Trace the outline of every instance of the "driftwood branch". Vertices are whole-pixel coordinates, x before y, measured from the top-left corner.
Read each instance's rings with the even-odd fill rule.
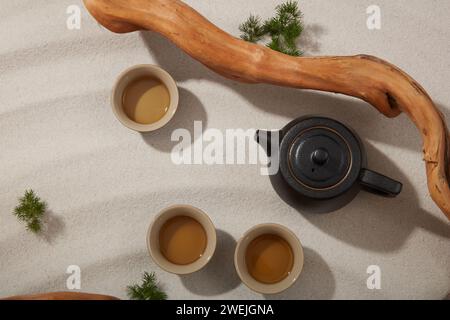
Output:
[[[27,295],[20,295],[6,298],[1,300],[118,300],[118,298],[110,296],[105,295],[95,294],[76,292],[54,292],[50,293],[37,294]]]
[[[450,220],[450,190],[449,186],[450,168],[449,162],[450,139],[444,118],[424,89],[412,78],[394,65],[372,56],[362,55],[347,57],[291,57],[258,45],[245,42],[230,35],[217,27],[189,6],[178,0],[84,0],[86,7],[98,22],[113,32],[124,33],[140,30],[150,30],[161,34],[170,40],[192,57],[223,76],[239,81],[255,83],[267,83],[282,86],[339,93],[359,98],[371,104],[387,117],[394,117],[404,111],[418,128],[423,140],[423,150],[430,195],[446,216]]]

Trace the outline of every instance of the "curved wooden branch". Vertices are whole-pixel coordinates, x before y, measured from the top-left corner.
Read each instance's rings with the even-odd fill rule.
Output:
[[[37,294],[29,295],[24,295],[9,297],[2,300],[119,300],[118,298],[110,296],[105,295],[93,294],[77,292],[54,292],[52,293]]]
[[[226,33],[210,22],[189,6],[178,0],[84,0],[86,7],[99,23],[115,33],[124,33],[145,29],[159,33],[170,40],[192,57],[223,76],[244,82],[261,83],[339,93],[359,98],[371,104],[387,117],[395,117],[402,111],[406,113],[419,129],[423,139],[424,160],[426,164],[429,191],[433,199],[450,221],[450,190],[449,186],[450,168],[450,139],[444,118],[424,89],[411,77],[393,65],[375,57],[364,55],[349,57],[290,57],[259,45],[245,42]]]

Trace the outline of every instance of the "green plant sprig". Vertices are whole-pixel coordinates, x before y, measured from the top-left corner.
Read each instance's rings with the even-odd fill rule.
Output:
[[[250,16],[246,22],[242,23],[239,27],[239,29],[242,33],[241,38],[246,41],[255,43],[261,40],[262,38],[266,33],[266,32],[259,16],[251,15]]]
[[[142,279],[142,285],[135,284],[127,287],[127,293],[129,298],[133,300],[167,300],[167,294],[159,288],[156,282],[156,276],[154,273],[148,274],[150,273],[144,272]]]
[[[289,1],[276,7],[276,15],[272,18],[267,20],[263,23],[259,16],[251,15],[247,20],[239,26],[239,30],[242,32],[241,39],[251,42],[256,43],[261,40],[267,35],[270,36],[271,40],[266,46],[272,49],[292,56],[299,56],[303,54],[297,47],[296,41],[303,31],[302,14],[298,7],[298,3],[294,1]]]
[[[39,233],[42,229],[42,218],[47,208],[47,204],[43,201],[31,190],[26,190],[24,196],[19,199],[19,204],[14,210],[14,215],[21,221],[26,222],[28,230],[34,233]]]

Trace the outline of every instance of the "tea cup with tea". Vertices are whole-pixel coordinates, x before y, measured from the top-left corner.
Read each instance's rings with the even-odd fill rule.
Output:
[[[259,293],[266,294],[274,294],[279,293],[287,289],[295,283],[301,273],[303,267],[304,257],[302,245],[296,235],[284,226],[276,224],[262,224],[254,227],[247,231],[239,241],[236,247],[234,259],[235,267],[238,274],[243,283],[251,289]]]
[[[120,74],[113,88],[111,99],[111,103],[113,111],[119,121],[128,128],[142,133],[154,131],[163,127],[172,119],[177,109],[179,100],[179,93],[176,83],[169,73],[156,65],[143,64],[131,67]]]
[[[201,269],[210,261],[214,254],[216,246],[217,237],[214,225],[209,217],[201,210],[192,206],[186,205],[175,205],[161,211],[156,217],[149,228],[147,236],[147,246],[150,254],[154,261],[163,269],[172,273],[181,275],[193,273]]]

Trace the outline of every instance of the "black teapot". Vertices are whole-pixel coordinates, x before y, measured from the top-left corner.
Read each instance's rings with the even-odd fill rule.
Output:
[[[366,168],[367,164],[366,153],[361,140],[353,130],[338,121],[323,116],[309,116],[294,120],[278,132],[265,131],[261,130],[257,131],[257,141],[265,148],[272,163],[276,160],[279,164],[279,169],[277,173],[271,176],[271,182],[280,197],[291,205],[301,210],[324,213],[334,211],[344,206],[354,199],[361,189],[386,197],[395,197],[402,191],[402,183]]]

